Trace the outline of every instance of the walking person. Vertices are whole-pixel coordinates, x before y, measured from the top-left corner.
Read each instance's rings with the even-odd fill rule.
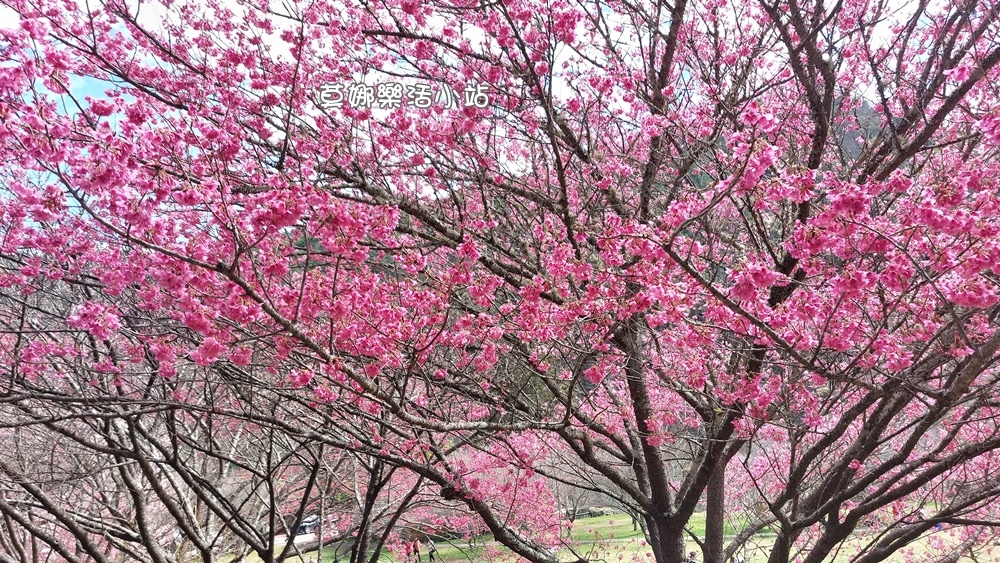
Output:
[[[428,538],[427,541],[428,546],[428,550],[429,562],[432,563],[435,561],[435,556],[437,552],[436,547],[432,539]]]
[[[418,539],[415,539],[412,544],[413,552],[416,562],[420,563],[421,560],[420,555],[420,544]]]
[[[406,563],[412,563],[412,543],[408,541],[405,543],[405,547],[406,559],[405,558]]]

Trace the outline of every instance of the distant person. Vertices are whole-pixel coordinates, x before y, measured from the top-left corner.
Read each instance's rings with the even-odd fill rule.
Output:
[[[412,559],[412,543],[408,541],[405,544],[405,549],[406,557],[405,559],[406,563],[411,563]]]
[[[432,539],[428,538],[427,540],[429,561],[432,563],[435,561],[435,556],[437,552],[436,547]]]
[[[688,557],[685,563],[697,563],[696,554],[697,553],[693,551],[688,554]]]
[[[421,560],[420,555],[420,544],[418,539],[415,539],[412,544],[413,552],[416,562],[420,563]]]

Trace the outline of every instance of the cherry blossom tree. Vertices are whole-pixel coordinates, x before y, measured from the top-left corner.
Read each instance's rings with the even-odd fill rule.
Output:
[[[91,295],[84,276],[70,280],[35,279],[14,293],[0,292],[4,318],[19,323],[2,325],[19,355],[5,375],[0,438],[5,456],[0,462],[0,514],[4,519],[3,549],[20,563],[39,560],[180,562],[241,560],[254,552],[261,561],[283,561],[335,544],[350,551],[352,561],[373,561],[398,534],[391,524],[417,509],[441,505],[438,495],[423,494],[420,477],[349,449],[325,447],[339,435],[328,431],[323,442],[309,438],[307,428],[283,426],[277,419],[298,419],[309,405],[290,390],[267,385],[252,362],[239,366],[224,361],[201,367],[189,363],[165,372],[163,349],[131,337],[138,326],[155,327],[160,338],[189,339],[189,329],[136,307],[129,299],[117,299],[117,320],[109,321],[108,307],[92,301],[74,310],[71,302]],[[121,330],[114,338],[99,340],[88,330],[72,328],[85,320],[89,313]],[[296,533],[304,522],[322,519],[311,538]],[[346,429],[350,424],[342,419],[336,425]],[[44,333],[44,340],[24,343]]]
[[[578,484],[615,497],[639,517],[657,563],[681,562],[691,515],[708,506],[705,562],[722,562],[765,527],[777,535],[767,560],[817,562],[848,551],[856,561],[881,561],[919,540],[943,560],[980,548],[997,525],[998,374],[998,192],[1000,5],[992,2],[841,2],[538,0],[412,2],[107,2],[99,5],[3,0],[19,22],[0,39],[0,156],[3,160],[0,241],[5,299],[2,363],[9,391],[43,377],[79,394],[94,382],[108,391],[169,384],[192,367],[240,378],[250,366],[256,394],[279,393],[282,401],[213,402],[209,410],[401,470],[484,527],[517,556],[535,563],[557,563],[561,520],[541,469],[554,451],[572,453],[581,470]],[[724,544],[722,518],[738,492],[763,507],[735,541]],[[28,296],[56,282],[81,288],[40,319]],[[50,513],[70,531],[79,518]],[[39,411],[53,397],[34,390]],[[953,534],[927,538],[940,524]],[[80,81],[105,92],[82,94]],[[74,369],[49,367],[56,356]]]

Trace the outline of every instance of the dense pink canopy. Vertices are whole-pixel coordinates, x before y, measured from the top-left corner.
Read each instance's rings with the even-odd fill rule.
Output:
[[[945,524],[953,535],[929,542],[939,558],[982,548],[997,523],[1000,264],[1000,3],[839,2],[544,0],[267,3],[236,1],[85,4],[11,1],[15,26],[0,30],[0,355],[5,398],[0,426],[68,434],[65,425],[115,404],[113,418],[159,405],[197,417],[222,416],[233,436],[280,431],[331,455],[358,455],[358,482],[384,492],[427,520],[475,534],[484,529],[518,556],[536,563],[558,562],[563,519],[554,499],[555,482],[597,492],[640,519],[657,563],[680,562],[691,514],[708,504],[705,561],[721,562],[761,529],[775,534],[769,561],[822,561],[839,549],[852,549],[860,527],[877,531],[855,560],[878,562]],[[49,520],[70,545],[103,545],[100,530],[71,513]],[[45,504],[24,480],[14,462],[0,469],[0,483]],[[743,534],[722,545],[722,513],[740,514]],[[98,449],[79,428],[74,448]],[[17,520],[18,505],[0,503],[0,512]],[[287,471],[308,481],[309,464]]]

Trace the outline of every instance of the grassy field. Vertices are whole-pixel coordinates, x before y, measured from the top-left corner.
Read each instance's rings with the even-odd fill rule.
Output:
[[[652,553],[643,536],[641,529],[633,530],[631,519],[626,514],[577,519],[574,524],[571,536],[562,538],[566,546],[560,552],[563,560],[571,561],[581,557],[591,561],[607,563],[637,561],[652,561]],[[506,551],[487,535],[470,542],[437,542],[437,562],[444,563],[478,562],[494,559],[490,555],[501,554]],[[765,563],[774,539],[765,533],[752,539],[740,554],[750,563]],[[914,561],[922,561],[921,554],[927,554],[927,544],[932,541],[946,542],[946,545],[958,542],[945,530],[912,545]],[[705,530],[705,513],[698,513],[691,519],[691,531],[702,538]],[[975,560],[963,558],[959,561],[966,563],[1000,563],[1000,549],[993,554],[984,554]],[[845,551],[828,560],[829,563],[847,563],[853,554]],[[324,549],[323,563],[331,563],[335,561],[332,547]],[[686,552],[696,551],[700,560],[701,549],[691,539],[687,544]],[[851,547],[854,552],[864,545],[865,537],[858,537]],[[380,560],[385,563],[399,563],[386,553]],[[892,563],[905,561],[903,554],[898,554],[888,561]],[[315,552],[304,556],[304,562],[315,560]],[[425,549],[422,553],[422,563],[429,563]],[[257,558],[248,558],[248,562],[257,563]],[[727,524],[727,533],[732,533],[732,527]],[[345,553],[342,549],[339,560],[343,560]]]

